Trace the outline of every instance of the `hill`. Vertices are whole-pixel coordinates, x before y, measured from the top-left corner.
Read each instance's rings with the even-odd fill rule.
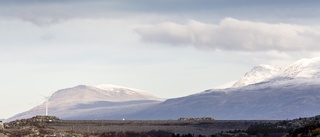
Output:
[[[114,119],[122,119],[126,115],[144,109],[153,105],[161,102],[163,99],[154,96],[146,92],[141,90],[123,87],[111,85],[104,85],[94,86],[80,85],[75,87],[59,90],[53,93],[51,97],[48,100],[48,104],[49,114],[57,116],[63,119],[103,119],[107,117]],[[38,115],[45,115],[46,103],[45,101],[42,105],[37,106],[30,110],[16,115],[8,119],[7,121],[11,121],[16,119],[20,119],[29,118]]]

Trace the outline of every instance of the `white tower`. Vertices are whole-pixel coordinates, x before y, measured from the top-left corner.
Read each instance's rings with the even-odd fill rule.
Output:
[[[48,105],[49,97],[47,96],[45,97],[46,101],[46,111],[45,116],[48,116]]]

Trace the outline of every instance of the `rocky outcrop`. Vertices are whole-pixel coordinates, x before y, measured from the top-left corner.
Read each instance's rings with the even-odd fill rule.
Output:
[[[201,118],[180,118],[177,120],[182,121],[210,121],[214,120],[214,118],[208,117],[205,117]]]
[[[34,117],[33,117],[29,119],[25,119],[17,120],[7,123],[4,124],[5,128],[14,128],[31,127],[44,127],[46,126],[48,122],[54,122],[60,120],[60,119],[54,116],[36,116]]]
[[[48,123],[53,122],[60,120],[60,119],[54,116],[36,116],[29,119],[24,119],[12,121],[8,123],[4,123],[3,125],[4,129],[0,132],[0,137],[15,136],[55,136],[60,133],[58,132],[56,132],[53,128],[48,126]]]

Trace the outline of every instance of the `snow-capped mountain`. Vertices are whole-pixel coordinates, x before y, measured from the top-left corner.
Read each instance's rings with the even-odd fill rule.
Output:
[[[277,81],[272,81],[255,84],[237,88],[230,88],[223,90],[209,90],[196,94],[184,97],[166,100],[165,102],[157,104],[154,106],[143,110],[133,115],[140,114],[138,119],[177,119],[181,117],[213,117],[222,120],[255,120],[259,119],[278,120],[293,119],[293,118],[314,116],[320,114],[320,79],[311,79],[298,78],[296,79]]]
[[[255,67],[242,78],[231,88],[221,89],[215,89],[209,90],[181,98],[169,99],[164,102],[142,111],[140,114],[141,118],[150,119],[176,119],[180,117],[213,117],[219,119],[291,119],[299,117],[308,117],[320,114],[320,58],[313,58],[311,59],[303,59],[293,63],[282,69],[275,68],[270,66],[259,66]]]
[[[282,69],[273,67],[268,65],[261,65],[254,67],[251,71],[247,72],[244,76],[233,85],[232,88],[235,88],[248,85],[257,83],[272,80],[270,81],[277,80],[285,79],[304,78],[320,78],[320,57],[316,58],[306,59],[303,59],[299,60],[283,68]]]
[[[94,86],[80,85],[75,87],[59,90],[52,94],[48,101],[49,107],[49,115],[54,115],[64,119],[64,118],[71,119],[83,118],[86,119],[100,119],[108,116],[112,114],[112,118],[122,119],[121,115],[134,112],[149,106],[163,101],[163,99],[154,96],[146,92],[141,90],[123,87],[111,85],[102,85]],[[44,103],[30,110],[16,115],[8,119],[9,121],[11,120],[24,118],[31,117],[37,115],[45,115],[45,103]]]
[[[244,77],[243,77],[232,86],[234,88],[243,86],[252,84],[257,83],[268,80],[268,79],[273,77],[278,74],[278,73],[280,70],[281,69],[277,68],[267,65],[260,65],[255,67],[245,74]]]

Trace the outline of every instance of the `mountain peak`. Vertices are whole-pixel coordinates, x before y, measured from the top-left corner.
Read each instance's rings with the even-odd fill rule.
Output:
[[[281,77],[298,78],[298,77],[311,78],[319,78],[320,76],[320,57],[318,57],[309,59],[306,58],[299,60],[284,68],[279,75]]]
[[[317,58],[310,58],[312,59],[304,58],[299,60],[281,69],[273,67],[269,65],[259,65],[254,67],[232,86],[234,88],[244,86],[261,82],[269,80],[276,80],[286,78],[292,79],[293,78],[320,78],[320,57],[315,57]]]
[[[259,65],[254,67],[251,70],[245,74],[244,77],[243,77],[232,86],[233,88],[238,87],[239,87],[252,84],[261,82],[266,80],[272,77],[277,74],[280,70],[279,68],[276,68],[269,65]]]

